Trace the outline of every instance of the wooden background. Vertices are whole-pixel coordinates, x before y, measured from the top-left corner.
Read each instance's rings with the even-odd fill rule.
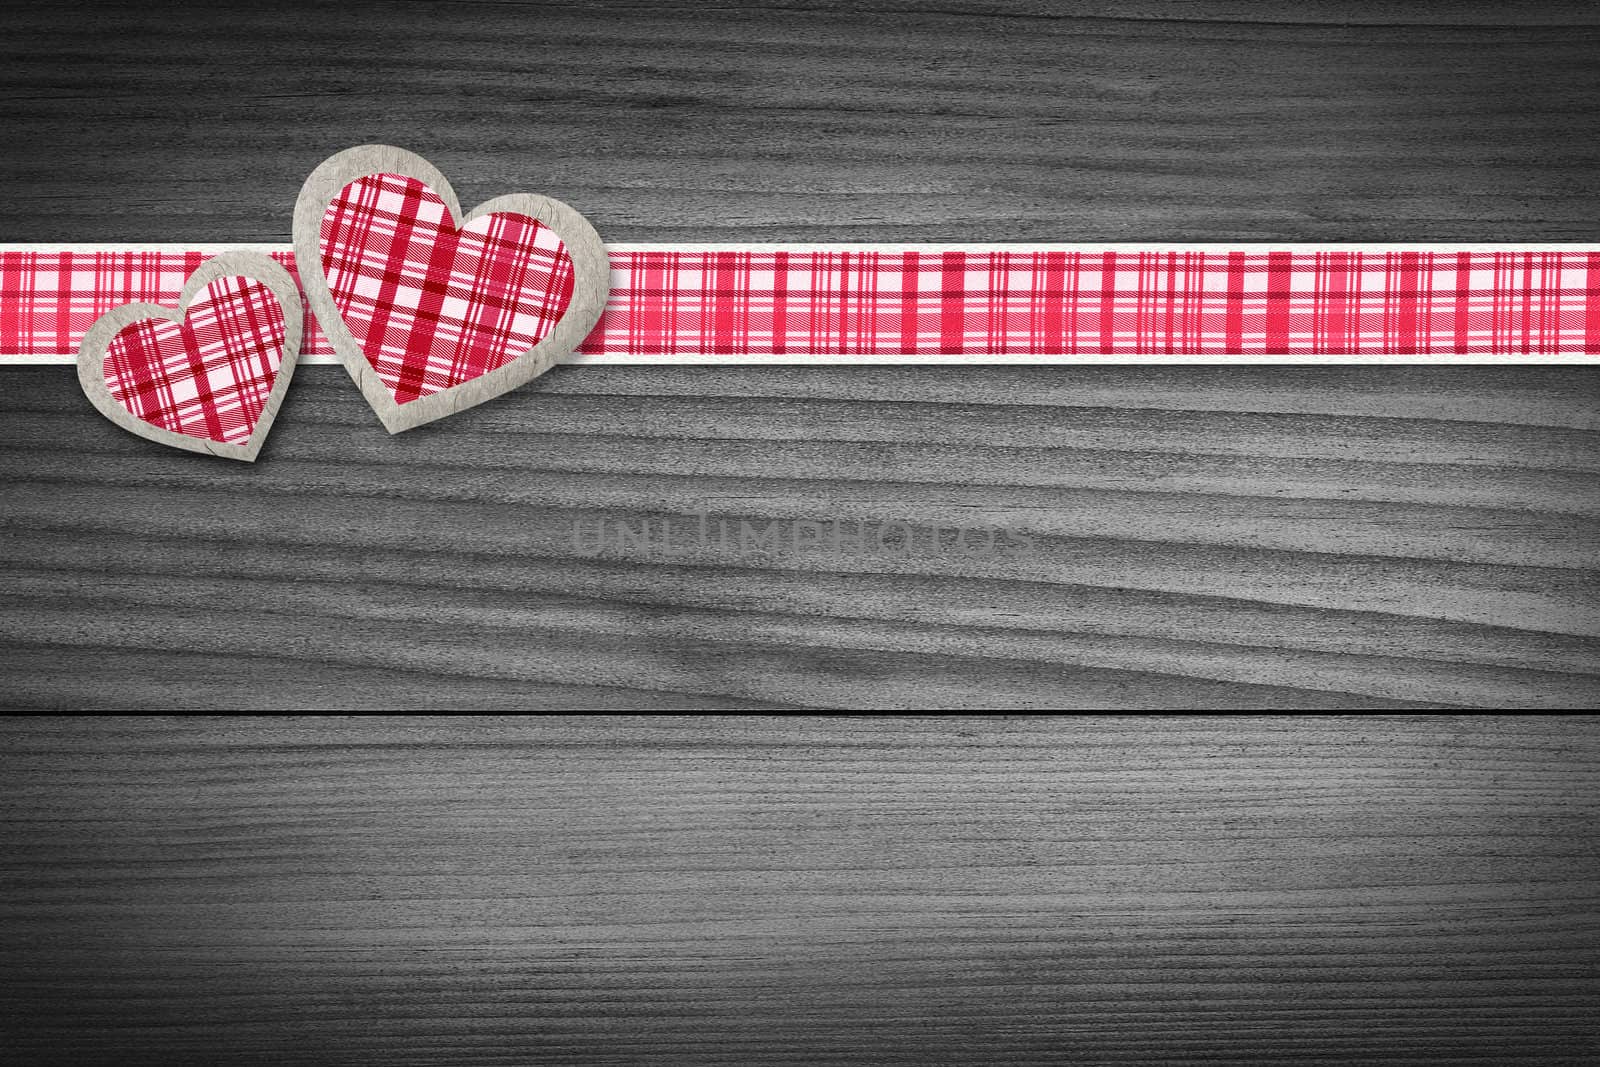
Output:
[[[68,368],[6,369],[0,381],[0,701],[18,706],[627,708],[1588,706],[1600,696],[1595,517],[1600,507],[1600,376],[1587,368],[1388,368],[569,368],[450,422],[388,439],[338,367],[303,367],[260,462],[252,469],[147,445],[94,416]],[[467,204],[519,187],[569,200],[611,240],[1600,240],[1600,17],[1584,4],[988,4],[962,0],[930,12],[892,3],[554,6],[483,3],[143,9],[52,4],[8,10],[0,47],[0,240],[287,243],[291,204],[304,176],[331,151],[368,140],[405,144],[442,166]],[[1038,557],[1022,562],[612,552],[592,561],[573,553],[572,529],[703,510],[752,522],[815,517],[1013,528],[1037,537]]]
[[[22,706],[539,708],[544,707],[1584,707],[1600,696],[1595,516],[1600,509],[1600,376],[1587,368],[1389,368],[567,368],[493,405],[389,439],[337,367],[302,368],[260,463],[249,469],[159,449],[94,418],[68,368],[8,369],[0,381],[0,701]],[[465,204],[526,187],[578,205],[610,240],[1600,240],[1600,18],[1583,5],[1146,3],[1003,5],[963,2],[929,12],[898,4],[636,5],[413,4],[387,7],[105,9],[51,4],[10,12],[0,51],[0,240],[288,242],[290,207],[304,175],[332,150],[371,140],[411,146],[450,173]],[[572,530],[703,510],[753,523],[819,517],[1012,528],[1038,538],[1031,561],[670,554],[623,547],[590,561],[574,553]]]
[[[1495,718],[1060,721],[1056,719],[18,720],[0,725],[0,1059],[25,1064],[505,1064],[1586,1063],[1598,1057],[1600,720]],[[264,459],[251,469],[150,447],[94,417],[65,367],[0,371],[0,702],[20,706],[634,707],[1587,705],[1598,689],[1594,532],[1600,376],[1575,369],[572,368],[443,425],[388,439],[337,367],[302,368]],[[320,158],[361,140],[403,142],[444,167],[467,203],[526,186],[578,204],[611,239],[1599,239],[1596,31],[1582,6],[1146,3],[999,7],[958,0],[932,14],[888,4],[554,8],[480,4],[116,12],[63,4],[7,10],[0,40],[0,241],[285,241],[293,193]],[[826,513],[1027,528],[1040,556],[1025,566],[574,555],[570,524],[702,508],[764,520]]]
[[[690,716],[631,719],[21,719],[0,725],[0,1034],[7,1063],[26,1064],[1085,1064],[1587,1064],[1600,1057],[1596,964],[1600,957],[1600,719],[1575,717],[839,718]]]
[[[1582,1064],[1598,1059],[1600,720],[1485,717],[1099,720],[987,719],[406,720],[18,720],[0,725],[0,1060],[29,1064],[1054,1064],[1059,1063]],[[0,702],[16,705],[629,707],[1589,705],[1598,687],[1594,530],[1600,378],[1586,369],[572,368],[457,420],[388,439],[338,368],[302,368],[263,461],[248,469],[150,447],[93,416],[66,367],[0,371]],[[325,154],[364,140],[398,140],[442,165],[467,203],[526,186],[579,205],[610,239],[1600,240],[1597,30],[1585,5],[1146,3],[1008,6],[952,0],[931,14],[893,3],[553,8],[482,4],[107,12],[66,4],[6,10],[0,41],[0,241],[284,241],[298,183]],[[1042,547],[1028,567],[573,555],[569,523],[705,507],[761,519],[831,513],[1027,527]]]

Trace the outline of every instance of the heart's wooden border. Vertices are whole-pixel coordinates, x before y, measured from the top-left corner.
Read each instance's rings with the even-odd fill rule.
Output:
[[[604,243],[586,218],[565,203],[535,194],[507,194],[482,203],[463,218],[457,197],[444,175],[421,157],[403,149],[384,145],[364,145],[341,151],[321,163],[305,181],[296,203],[293,224],[295,258],[303,289],[325,336],[389,433],[397,433],[472,407],[530,381],[569,355],[581,344],[597,323],[609,295],[610,267]],[[373,369],[339,313],[327,284],[320,251],[321,226],[328,204],[348,185],[370,175],[386,173],[412,178],[428,185],[444,202],[458,230],[478,218],[495,212],[511,212],[531,217],[550,227],[565,246],[576,270],[572,301],[548,335],[506,364],[479,377],[400,405]]]
[[[79,383],[92,405],[115,424],[141,437],[169,446],[253,463],[276,418],[298,362],[305,314],[297,285],[287,270],[262,252],[229,251],[205,261],[188,277],[175,307],[143,302],[126,304],[108,311],[93,323],[80,345],[77,360]],[[241,276],[266,286],[280,305],[286,323],[281,363],[265,404],[248,440],[242,444],[220,442],[174,432],[143,420],[115,400],[105,380],[104,361],[109,344],[124,328],[138,321],[155,318],[183,323],[193,300],[215,279]]]

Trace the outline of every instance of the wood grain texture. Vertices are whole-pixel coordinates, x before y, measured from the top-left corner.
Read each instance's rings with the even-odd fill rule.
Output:
[[[262,460],[246,471],[155,449],[83,414],[57,368],[11,369],[0,405],[0,583],[6,594],[0,698],[13,703],[428,707],[607,706],[662,699],[821,707],[1351,707],[1396,704],[1584,708],[1600,693],[1600,605],[1595,567],[1600,488],[1599,377],[1586,369],[1484,368],[989,368],[978,396],[961,368],[864,369],[848,379],[824,368],[561,368],[501,401],[394,439],[383,432],[337,367],[304,367]],[[930,532],[912,554],[699,543],[698,511],[756,529],[813,519],[1028,531],[1036,549],[1027,559],[932,553]],[[642,545],[617,534],[671,521],[674,533]]]
[[[37,3],[9,7],[0,53],[5,240],[288,241],[291,207],[306,175],[330,153],[361,143],[391,143],[419,152],[448,175],[464,205],[527,187],[574,205],[610,240],[987,241],[1134,240],[1600,240],[1599,11],[1585,3],[1168,0],[1133,3],[823,0],[711,5],[692,1],[636,3],[163,4],[160,17],[126,4]]]
[[[8,368],[0,382],[0,702],[18,706],[735,707],[1588,707],[1600,693],[1596,531],[1600,376],[1586,368],[569,368],[427,432],[388,439],[336,369],[304,367],[257,470],[232,472],[140,444],[94,418],[65,370]],[[327,153],[371,140],[403,144],[440,165],[466,203],[528,187],[574,204],[611,240],[1600,239],[1600,70],[1595,12],[1581,4],[1183,3],[1003,5],[966,0],[926,11],[902,4],[560,5],[481,3],[244,8],[41,5],[9,10],[0,45],[0,236],[11,241],[287,241],[295,190]],[[1010,528],[1036,538],[1031,559],[752,556],[677,544],[582,554],[572,530],[704,510],[755,527],[817,518]]]
[[[0,725],[0,951],[0,1024],[11,1063],[563,1064],[1294,1063],[1321,1064],[1581,1064],[1600,1056],[1595,963],[1600,953],[1600,873],[1592,833],[1600,808],[1600,723],[1593,718],[1416,717],[1267,719],[845,719],[777,718],[262,720],[19,720]]]

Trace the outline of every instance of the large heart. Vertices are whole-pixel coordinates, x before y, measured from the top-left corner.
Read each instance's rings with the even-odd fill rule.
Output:
[[[90,402],[112,421],[138,435],[170,446],[246,461],[255,460],[280,407],[297,362],[304,316],[297,286],[289,273],[266,255],[250,252],[229,252],[205,261],[187,280],[176,308],[139,302],[115,308],[95,321],[79,347],[79,381]]]
[[[361,146],[330,157],[308,177],[295,208],[294,241],[297,265],[310,304],[334,349],[390,433],[414,427],[495,397],[537,376],[574,350],[596,324],[609,290],[609,262],[599,236],[575,210],[550,198],[523,193],[497,197],[462,218],[456,196],[441,173],[416,155],[390,146]]]

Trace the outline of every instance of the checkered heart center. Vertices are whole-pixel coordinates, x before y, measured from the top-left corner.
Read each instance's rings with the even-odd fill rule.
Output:
[[[327,207],[321,222],[319,249],[327,285],[343,321],[381,381],[399,405],[462,384],[505,365],[533,347],[552,330],[572,301],[575,275],[572,259],[553,230],[530,217],[505,211],[482,216],[457,231],[444,201],[424,182],[397,174],[374,174],[347,185]]]
[[[114,401],[143,421],[181,435],[242,446],[249,439],[267,402],[283,360],[285,340],[285,316],[278,302],[266,285],[245,277],[222,277],[210,283],[190,305],[183,321],[144,318],[120,330],[106,348],[103,363],[104,380]]]

